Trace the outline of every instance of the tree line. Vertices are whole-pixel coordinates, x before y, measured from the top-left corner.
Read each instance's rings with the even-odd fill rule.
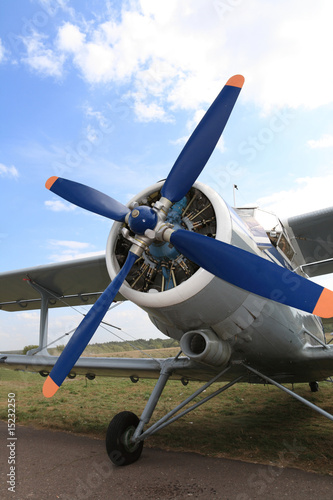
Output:
[[[167,348],[179,346],[179,342],[173,339],[166,339],[158,338],[156,339],[141,339],[129,341],[115,341],[103,343],[96,343],[87,346],[84,352],[87,354],[100,354],[114,352],[131,351],[135,349],[146,350]],[[63,344],[49,349],[50,352],[55,351],[58,353],[64,351],[65,345]],[[31,349],[39,347],[36,345],[29,345],[24,347],[23,354],[24,354]]]

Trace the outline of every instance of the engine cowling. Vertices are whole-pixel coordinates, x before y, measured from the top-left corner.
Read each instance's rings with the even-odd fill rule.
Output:
[[[121,295],[146,310],[155,326],[166,335],[180,339],[185,332],[210,328],[220,337],[219,324],[241,305],[247,296],[247,292],[234,293],[235,287],[217,278],[184,257],[169,243],[153,243],[133,267],[120,291]],[[196,181],[192,188],[183,199],[173,205],[168,215],[167,221],[173,224],[177,230],[179,227],[230,243],[232,238],[232,222],[228,206],[214,190]],[[114,223],[107,242],[106,262],[111,279],[115,277],[125,260],[131,244],[121,233],[122,223]],[[138,205],[152,206],[158,198],[163,181],[146,189],[133,198],[127,205],[132,208]]]

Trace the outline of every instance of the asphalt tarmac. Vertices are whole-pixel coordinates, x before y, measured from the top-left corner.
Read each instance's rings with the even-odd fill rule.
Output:
[[[282,499],[304,500],[308,499],[333,500],[333,477],[309,473],[290,468],[280,468],[223,459],[210,458],[191,453],[180,453],[144,448],[141,459],[134,464],[126,467],[116,467],[111,463],[106,454],[104,441],[74,434],[20,426],[16,427],[16,440],[8,439],[7,422],[0,422],[1,447],[0,499],[31,500],[118,500],[221,499],[225,500]],[[11,472],[8,460],[16,460]],[[11,479],[16,491],[8,491]]]

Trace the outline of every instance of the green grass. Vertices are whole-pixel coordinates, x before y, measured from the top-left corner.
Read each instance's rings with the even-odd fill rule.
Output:
[[[161,431],[147,440],[145,445],[171,450],[191,451],[210,456],[231,458],[254,462],[296,467],[310,471],[332,473],[333,445],[333,433],[332,422],[272,386],[258,386],[246,384],[237,384],[224,393]],[[68,431],[104,438],[108,423],[115,414],[126,409],[140,415],[155,383],[151,380],[141,380],[135,385],[128,380],[102,377],[89,381],[82,377],[66,381],[56,395],[51,399],[44,398],[42,392],[43,378],[38,374],[0,369],[0,419],[7,420],[7,394],[14,391],[16,395],[16,414],[18,424]],[[153,416],[154,422],[192,393],[201,384],[191,383],[184,387],[180,382],[169,381]],[[329,383],[321,383],[319,393],[311,393],[307,384],[296,384],[296,392],[333,414],[333,386]],[[212,391],[219,386],[215,385]]]

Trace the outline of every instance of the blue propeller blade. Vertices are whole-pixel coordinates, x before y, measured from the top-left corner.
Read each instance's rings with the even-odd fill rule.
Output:
[[[203,235],[180,229],[171,234],[170,241],[182,254],[195,263],[209,272],[231,284],[250,292],[269,299],[319,316],[328,318],[333,316],[333,292],[261,257],[239,248]]]
[[[63,351],[46,380],[43,387],[43,394],[47,397],[52,397],[58,389],[75,364],[89,342],[109,308],[117,293],[127,276],[137,257],[134,253],[129,252],[128,256],[123,267],[84,318],[78,327]]]
[[[172,202],[176,202],[183,198],[190,189],[198,177],[205,166],[215,147],[225,127],[244,82],[244,77],[240,75],[235,75],[229,79],[227,83],[208,110],[190,137],[175,163],[166,180],[161,191],[162,196],[163,196]]]
[[[114,199],[104,194],[99,191],[79,183],[57,177],[50,177],[46,183],[46,188],[48,189],[62,198],[76,205],[89,211],[106,217],[115,221],[124,222],[126,216],[130,211],[127,207]]]

